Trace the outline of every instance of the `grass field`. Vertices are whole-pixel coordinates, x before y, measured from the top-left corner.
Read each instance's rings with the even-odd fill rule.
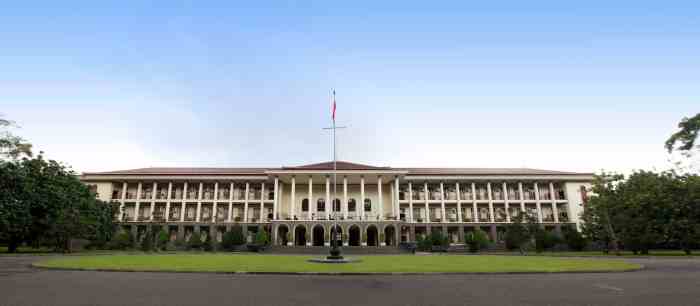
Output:
[[[693,250],[691,255],[686,255],[683,251],[679,250],[650,250],[649,254],[643,255],[641,254],[635,255],[630,251],[621,251],[619,256],[631,258],[638,257],[696,257],[700,256],[700,250]],[[545,252],[538,254],[533,252],[528,254],[532,255],[553,256],[576,257],[588,257],[617,256],[612,252],[605,254],[600,251],[590,251],[576,252],[570,251],[572,252]]]
[[[311,256],[213,254],[174,254],[170,255],[106,255],[61,257],[40,262],[35,265],[42,267],[96,270],[159,271],[194,272],[316,272],[385,273],[397,272],[410,273],[424,273],[428,272],[441,273],[459,272],[466,273],[547,272],[602,271],[623,271],[639,269],[639,265],[617,260],[586,259],[534,256],[493,256],[489,255],[475,256],[448,255],[428,256],[395,255],[385,256],[360,256],[361,262],[346,264],[322,264],[306,262]]]

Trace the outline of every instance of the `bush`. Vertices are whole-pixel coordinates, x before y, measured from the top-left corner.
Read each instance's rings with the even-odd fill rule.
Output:
[[[241,226],[239,225],[234,225],[231,229],[231,242],[233,246],[238,246],[242,245],[246,243],[246,239],[244,235],[243,234],[243,230]]]
[[[175,241],[174,240],[174,245],[177,250],[183,250],[187,248],[187,242],[184,237],[177,237]]]
[[[206,238],[202,245],[202,249],[205,251],[206,251],[210,252],[214,250],[214,247],[211,234],[207,234]]]
[[[221,245],[221,247],[225,250],[230,251],[234,249],[236,245],[235,244],[235,239],[234,234],[232,231],[228,231],[223,234]]]
[[[170,239],[168,232],[164,229],[162,229],[158,234],[156,242],[156,249],[158,249],[164,251],[167,249],[167,244],[169,243]]]
[[[130,231],[122,231],[115,236],[114,236],[112,240],[107,244],[107,248],[113,250],[125,250],[134,247],[134,239]]]
[[[448,236],[443,234],[440,232],[434,231],[436,232],[431,232],[430,238],[431,246],[449,246],[449,240]]]
[[[535,248],[538,253],[552,248],[557,244],[562,242],[562,240],[559,236],[549,232],[541,229],[535,232]]]
[[[269,238],[266,231],[262,230],[258,231],[255,237],[255,243],[259,245],[267,245],[269,241]]]
[[[583,251],[587,244],[587,240],[574,228],[565,228],[564,233],[564,239],[566,243],[570,250],[577,251]]]
[[[475,229],[477,230],[465,234],[465,243],[468,245],[469,251],[474,253],[486,248],[489,246],[490,242],[485,232],[479,229]]]
[[[190,250],[200,250],[202,246],[202,242],[200,234],[198,232],[194,232],[191,236],[187,243],[187,248]]]
[[[144,236],[141,241],[140,249],[145,252],[149,252],[153,250],[153,235],[151,231],[147,230],[144,234]]]
[[[429,237],[425,236],[419,236],[417,239],[416,244],[416,248],[421,251],[430,251],[432,247],[432,241]]]

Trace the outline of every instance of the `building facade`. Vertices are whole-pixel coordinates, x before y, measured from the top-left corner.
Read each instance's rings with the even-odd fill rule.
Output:
[[[180,237],[187,239],[195,231],[218,239],[235,224],[241,225],[245,232],[269,231],[273,244],[293,246],[328,246],[332,227],[340,234],[335,237],[345,246],[396,246],[400,242],[416,241],[416,237],[438,231],[447,235],[452,243],[461,243],[466,232],[481,228],[495,241],[501,241],[506,227],[513,217],[523,213],[530,214],[546,229],[559,232],[563,226],[578,226],[585,198],[593,177],[592,173],[577,173],[531,169],[447,168],[403,168],[379,167],[339,161],[334,172],[334,162],[279,168],[151,168],[83,174],[80,179],[95,191],[101,200],[119,203],[119,213],[115,217],[123,228],[132,231],[138,238],[151,225],[165,226],[173,239]]]

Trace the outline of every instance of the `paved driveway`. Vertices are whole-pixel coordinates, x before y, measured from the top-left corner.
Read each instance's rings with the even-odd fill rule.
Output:
[[[30,268],[28,264],[42,258],[21,256],[15,257],[0,256],[0,305],[700,305],[700,259],[631,259],[649,267],[644,271],[619,273],[486,275],[384,276],[340,276],[238,275],[183,273],[151,273],[52,271]]]

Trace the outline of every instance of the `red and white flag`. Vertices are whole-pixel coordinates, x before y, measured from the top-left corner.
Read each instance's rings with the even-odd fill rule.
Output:
[[[335,91],[334,89],[332,92],[332,120],[335,121],[336,109]]]

